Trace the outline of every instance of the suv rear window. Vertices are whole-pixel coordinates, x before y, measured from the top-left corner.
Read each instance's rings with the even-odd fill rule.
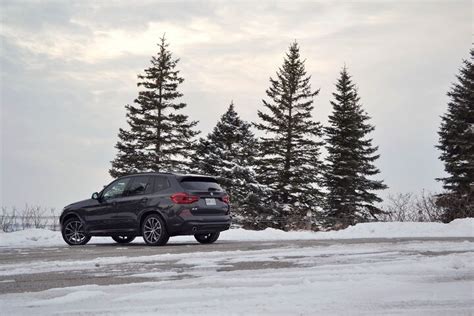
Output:
[[[181,186],[185,189],[189,190],[210,191],[222,191],[222,189],[219,184],[218,184],[216,179],[207,177],[186,177],[181,180]]]

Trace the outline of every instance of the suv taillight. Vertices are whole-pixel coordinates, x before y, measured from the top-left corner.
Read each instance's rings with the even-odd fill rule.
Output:
[[[186,193],[182,192],[171,195],[170,199],[176,204],[191,204],[196,202],[199,201],[199,197],[198,196],[190,195]]]
[[[228,195],[224,195],[222,198],[222,201],[227,204],[230,204],[230,199]]]

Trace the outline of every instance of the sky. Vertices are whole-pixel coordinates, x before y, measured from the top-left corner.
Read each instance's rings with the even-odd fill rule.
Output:
[[[1,140],[0,206],[21,208],[26,204],[59,209],[72,202],[87,198],[112,180],[107,172],[115,155],[118,129],[126,127],[124,106],[137,96],[137,77],[149,64],[151,56],[156,54],[159,38],[165,33],[175,58],[181,58],[178,67],[185,80],[181,88],[190,118],[198,121],[203,137],[210,131],[232,100],[243,120],[255,121],[271,77],[281,64],[290,44],[296,40],[299,44],[313,88],[321,91],[315,98],[314,119],[325,124],[331,111],[330,100],[341,68],[346,65],[359,89],[362,104],[376,128],[372,136],[381,156],[376,163],[382,172],[379,176],[389,187],[381,196],[403,192],[440,191],[442,185],[433,179],[444,175],[436,147],[440,117],[445,112],[448,100],[446,93],[451,87],[463,59],[467,58],[473,42],[473,1],[465,1],[144,1],[81,1],[0,1],[0,44]]]

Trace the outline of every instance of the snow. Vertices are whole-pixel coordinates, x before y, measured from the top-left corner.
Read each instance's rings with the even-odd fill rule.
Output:
[[[15,282],[25,282],[34,276],[47,277],[48,273],[83,277],[92,281],[88,285],[53,288],[34,292],[0,294],[1,314],[10,315],[92,314],[143,315],[335,315],[347,314],[398,315],[474,315],[474,218],[456,220],[448,224],[434,223],[373,223],[359,224],[340,231],[322,232],[285,232],[272,229],[257,231],[234,229],[222,233],[220,241],[239,242],[265,241],[267,246],[258,250],[253,247],[221,248],[210,245],[192,252],[171,253],[177,247],[163,248],[164,252],[151,251],[131,256],[127,256],[127,245],[110,248],[119,250],[119,255],[106,256],[98,251],[99,256],[77,259],[69,258],[67,254],[77,249],[66,246],[59,232],[37,229],[33,229],[11,233],[0,233],[0,251],[14,251],[27,257],[29,253],[26,247],[32,247],[31,252],[55,254],[44,260],[22,260],[18,262],[3,261],[0,267],[0,288],[15,286]],[[100,285],[94,284],[94,278],[120,278],[124,284]],[[178,244],[195,242],[192,236],[171,238],[170,243]],[[110,238],[92,238],[91,244],[114,243]],[[302,243],[296,240],[326,240],[326,242]],[[448,237],[465,237],[460,239],[442,239]],[[432,237],[437,239],[415,239],[421,237]],[[144,243],[138,237],[134,243]],[[282,243],[278,240],[295,241]],[[412,238],[401,240],[393,238]]]
[[[4,294],[0,296],[0,305],[5,315],[95,314],[136,315],[296,315],[384,314],[423,315],[468,315],[474,312],[473,288],[474,270],[473,261],[474,242],[465,241],[419,241],[395,243],[389,241],[374,243],[318,245],[311,247],[294,247],[247,251],[220,251],[159,255],[136,257],[112,257],[70,262],[75,264],[76,269],[84,267],[93,268],[99,261],[101,266],[115,267],[126,262],[140,263],[176,261],[177,268],[162,272],[153,271],[127,276],[146,278],[147,282],[104,286],[90,285],[52,289],[38,292]],[[0,266],[2,272],[17,268],[38,272],[37,268],[48,270],[47,266],[37,262],[27,267]],[[60,261],[49,261],[49,271],[67,271],[68,266]],[[250,262],[255,264],[253,268],[235,269],[237,265]],[[264,265],[264,263],[276,264],[287,263],[279,268]],[[430,255],[422,254],[429,250]]]
[[[268,240],[297,240],[320,239],[343,239],[366,238],[388,238],[429,237],[464,237],[469,236],[474,237],[474,218],[469,218],[465,219],[457,219],[448,224],[439,223],[417,222],[388,222],[366,223],[357,224],[349,227],[343,230],[323,232],[310,232],[306,231],[290,232],[286,232],[270,228],[263,231],[247,231],[238,229],[223,233],[223,240],[245,240],[249,241]]]
[[[351,226],[343,230],[323,232],[297,231],[287,232],[269,228],[262,231],[253,231],[241,229],[232,229],[221,233],[220,241],[261,241],[284,240],[343,239],[366,238],[397,238],[452,237],[474,237],[474,218],[467,218],[463,219],[457,219],[448,224],[424,222],[387,222],[363,223]],[[59,232],[40,229],[31,229],[10,233],[0,233],[0,247],[13,247],[17,248],[30,247],[64,246],[65,244]],[[196,242],[192,236],[178,236],[170,239],[170,243],[183,242]],[[90,243],[113,243],[109,237],[93,237]],[[133,242],[143,242],[139,237]]]
[[[42,247],[64,245],[60,232],[43,229],[27,229],[9,233],[0,232],[0,247],[36,247]]]

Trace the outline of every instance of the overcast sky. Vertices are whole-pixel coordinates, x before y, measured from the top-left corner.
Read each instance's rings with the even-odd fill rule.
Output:
[[[291,42],[298,40],[313,87],[322,89],[315,101],[314,117],[325,125],[331,109],[329,102],[339,72],[345,63],[358,86],[362,103],[375,124],[374,143],[380,146],[380,176],[390,188],[383,194],[423,190],[440,191],[440,184],[433,179],[444,173],[435,148],[440,117],[446,108],[447,94],[463,58],[467,58],[472,41],[473,9],[471,1],[345,1],[341,2],[289,1],[230,2],[218,1],[90,1],[26,2],[1,0],[1,83],[1,186],[0,205],[21,207],[26,203],[59,208],[71,202],[86,198],[110,181],[108,170],[114,157],[118,128],[126,126],[124,105],[133,101],[137,94],[136,76],[149,66],[150,56],[156,53],[158,40],[165,32],[174,56],[181,59],[178,66],[185,81],[182,87],[189,117],[200,121],[199,127],[206,135],[232,100],[241,116],[248,121],[255,120],[271,76],[275,74]]]

